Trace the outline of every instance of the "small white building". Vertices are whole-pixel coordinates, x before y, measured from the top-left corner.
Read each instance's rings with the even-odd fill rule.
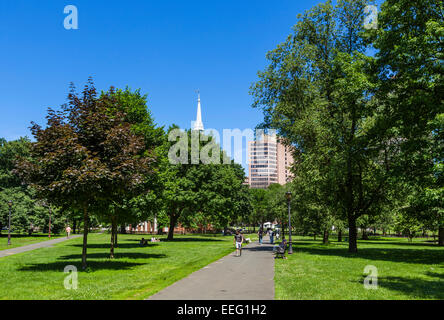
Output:
[[[269,229],[267,228],[275,229],[278,224],[275,222],[265,222],[263,225],[264,229]]]

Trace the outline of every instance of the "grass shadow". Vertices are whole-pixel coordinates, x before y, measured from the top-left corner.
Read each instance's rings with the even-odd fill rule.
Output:
[[[444,273],[442,274],[434,272],[426,272],[425,274],[430,277],[433,277],[440,278],[442,282],[443,280],[443,287],[444,285]],[[444,287],[442,289],[444,292]]]
[[[160,258],[164,258],[167,256],[164,254],[153,254],[134,252],[115,252],[114,255],[115,259],[123,258],[136,259],[147,259],[154,258],[158,259]],[[110,255],[109,256],[109,252],[105,252],[101,253],[91,253],[87,255],[88,259],[108,259]],[[61,260],[69,260],[80,259],[81,261],[82,255],[80,254],[73,254],[71,255],[62,256],[58,259]]]
[[[428,280],[415,278],[393,277],[380,277],[378,280],[378,285],[386,289],[398,291],[410,296],[417,297],[424,299],[444,299],[444,282],[442,279],[434,280]]]
[[[137,243],[120,243],[114,248],[118,249],[120,248],[124,249],[141,248],[145,248],[157,246],[159,245],[156,243],[149,243],[145,246],[141,246]],[[96,249],[109,249],[111,244],[107,243],[93,243],[89,244],[89,242],[87,248]],[[70,246],[81,248],[84,246],[81,244],[71,244]]]
[[[115,253],[115,259],[109,259],[109,253],[92,253],[87,255],[88,263],[88,268],[92,270],[127,270],[139,266],[147,264],[147,263],[123,261],[118,258],[144,259],[154,258],[158,259],[167,257],[163,254],[126,253]],[[26,265],[18,269],[18,271],[63,271],[67,265],[75,265],[80,272],[82,270],[81,265],[81,254],[75,254],[73,255],[62,256],[58,259],[65,261],[60,261],[48,263],[37,263]]]
[[[432,242],[412,242],[412,243],[405,241],[407,242],[403,242],[392,240],[388,241],[380,240],[382,241],[363,240],[359,240],[358,243],[367,244],[387,245],[391,245],[410,246],[416,246],[433,247],[437,247],[437,244]]]
[[[160,239],[162,243],[163,242],[218,242],[223,241],[225,240],[217,239],[213,239],[209,237],[207,238],[201,238],[192,237],[188,238],[175,238],[172,240],[167,240],[166,238]]]
[[[408,248],[397,249],[395,248],[358,248],[358,253],[349,253],[347,248],[334,248],[326,246],[325,248],[302,246],[293,247],[296,252],[301,252],[315,255],[326,256],[338,256],[346,258],[359,258],[373,260],[390,261],[394,262],[426,264],[437,264],[444,261],[444,251],[434,250],[406,249]]]
[[[77,267],[78,271],[82,271],[81,264],[78,259],[74,260],[67,260],[62,262],[42,263],[30,264],[17,269],[19,271],[40,271],[38,272],[47,271],[56,271],[63,272],[65,267],[68,265],[73,265]],[[141,263],[122,261],[114,260],[100,261],[96,261],[92,260],[87,262],[88,268],[93,271],[96,270],[127,270],[132,268],[138,266],[144,265],[146,263]]]
[[[49,235],[47,234],[34,234],[30,235],[26,234],[11,234],[11,239],[17,238],[15,239],[24,238],[30,238],[28,239],[35,238],[48,238],[49,240]],[[61,234],[51,234],[52,237],[59,237],[64,236]],[[8,238],[8,234],[2,234],[1,233],[0,238]]]

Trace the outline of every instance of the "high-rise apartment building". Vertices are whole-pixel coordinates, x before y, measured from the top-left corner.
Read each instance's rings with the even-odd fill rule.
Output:
[[[249,179],[248,181],[251,188],[267,188],[270,184],[277,183],[283,185],[290,181],[292,178],[289,168],[293,162],[293,157],[288,147],[279,142],[279,139],[274,135],[264,135],[258,136],[256,141],[252,141],[248,142],[249,166]]]

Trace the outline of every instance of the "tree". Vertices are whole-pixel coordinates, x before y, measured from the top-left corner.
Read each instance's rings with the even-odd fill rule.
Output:
[[[169,140],[165,142],[159,173],[159,177],[162,186],[159,190],[159,197],[163,203],[163,209],[169,217],[169,223],[168,240],[173,240],[175,226],[179,223],[187,224],[198,215],[202,221],[214,222],[220,225],[225,225],[245,207],[245,198],[242,185],[245,176],[241,167],[232,161],[227,159],[225,154],[212,136],[206,136],[198,131],[182,131],[176,126],[171,126],[168,131]]]
[[[20,187],[22,184],[20,180],[17,176],[13,174],[13,170],[15,167],[15,162],[18,157],[29,157],[30,147],[31,142],[28,137],[23,137],[19,139],[14,141],[9,141],[9,142],[2,138],[0,138],[0,189],[5,189],[11,187]]]
[[[382,101],[385,107],[383,112],[388,122],[396,123],[403,141],[400,151],[403,155],[399,170],[404,183],[411,185],[416,191],[415,209],[408,212],[425,221],[433,219],[440,235],[440,244],[444,246],[443,189],[442,175],[443,153],[443,116],[444,66],[442,62],[444,58],[444,27],[443,2],[438,0],[404,0],[398,1],[388,0],[383,3],[379,21],[379,26],[375,41],[376,53],[379,77],[381,82],[378,98]]]
[[[145,148],[141,153],[148,159],[156,160],[158,151],[156,149],[162,145],[164,136],[163,128],[156,126],[151,113],[147,107],[147,95],[140,94],[140,89],[133,91],[127,87],[125,90],[119,89],[101,93],[103,100],[109,97],[114,101],[109,106],[108,111],[112,113],[122,113],[124,122],[130,124],[131,132],[135,135],[143,138]],[[110,257],[114,259],[114,248],[117,244],[118,224],[124,224],[129,221],[133,221],[139,219],[138,221],[143,221],[147,220],[152,211],[138,211],[133,208],[134,203],[142,203],[139,201],[132,201],[133,193],[119,193],[113,200],[112,204],[100,211],[106,215],[105,219],[111,223]],[[157,161],[152,161],[150,164],[151,169],[145,177],[145,185],[142,189],[148,191],[156,187],[157,180],[154,172],[157,168]],[[137,194],[138,197],[144,197],[145,203],[149,198],[145,193],[141,195]],[[105,206],[109,205],[105,202]]]
[[[372,207],[386,200],[385,193],[392,170],[391,164],[396,161],[398,142],[396,132],[392,130],[393,124],[386,122],[379,112],[381,108],[374,95],[377,85],[373,72],[374,58],[364,55],[369,46],[363,34],[364,7],[370,2],[364,1],[347,1],[343,0],[334,8],[329,1],[315,7],[299,17],[299,21],[294,28],[294,34],[288,37],[287,41],[268,54],[270,64],[267,70],[259,74],[260,79],[252,88],[252,93],[255,98],[254,107],[261,108],[264,113],[263,127],[276,129],[295,149],[295,158],[301,158],[297,165],[304,163],[319,173],[320,179],[319,194],[321,199],[328,199],[324,204],[327,208],[344,216],[348,223],[349,231],[349,252],[357,252],[357,229],[356,222],[359,217],[372,211]]]
[[[31,152],[31,160],[23,159],[19,162],[17,173],[35,189],[39,198],[47,199],[55,205],[67,207],[77,210],[82,210],[84,228],[83,235],[82,268],[87,269],[87,241],[89,216],[95,209],[104,207],[120,196],[137,193],[144,184],[146,175],[150,172],[151,158],[144,155],[145,143],[143,138],[134,134],[131,130],[131,124],[125,121],[125,114],[121,112],[110,112],[117,103],[113,96],[114,89],[110,89],[109,93],[98,97],[93,83],[90,78],[81,95],[76,94],[73,85],[68,98],[68,104],[62,105],[60,112],[48,108],[47,125],[46,129],[34,123],[31,130],[36,142],[32,143]]]
[[[19,157],[29,158],[30,154],[30,148],[31,144],[29,139],[25,137],[9,142],[4,139],[0,139],[0,234],[3,226],[8,225],[9,213],[8,202],[13,201],[11,220],[11,229],[18,233],[28,232],[32,232],[33,227],[39,227],[43,229],[47,227],[48,221],[48,215],[47,211],[35,201],[35,191],[27,185],[22,183],[18,177],[13,172],[15,167],[15,163]],[[55,232],[58,226],[55,218],[54,220]]]
[[[251,210],[252,215],[250,219],[251,223],[255,226],[259,224],[262,229],[264,221],[265,223],[269,213],[268,211],[269,207],[267,201],[267,190],[263,189],[250,189],[252,208],[252,212]]]
[[[226,228],[230,223],[248,214],[251,209],[249,196],[247,186],[243,185],[245,178],[245,173],[241,165],[232,162],[229,164],[209,164],[202,168],[206,173],[200,192],[202,197],[201,201],[202,205],[202,210],[204,221],[211,223],[213,227]]]

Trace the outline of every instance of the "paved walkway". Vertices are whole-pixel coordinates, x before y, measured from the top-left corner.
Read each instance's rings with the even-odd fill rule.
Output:
[[[25,252],[41,248],[50,247],[54,244],[83,236],[81,235],[71,235],[69,239],[65,237],[58,238],[53,240],[44,241],[32,244],[14,248],[10,249],[1,250],[0,253],[0,258],[7,256],[13,255],[19,253]],[[15,239],[13,238],[10,240],[12,241]]]
[[[264,242],[261,246],[257,241],[243,248],[241,257],[236,257],[234,252],[215,262],[197,271],[150,297],[149,300],[274,300],[274,257],[272,251],[273,245],[269,244],[268,237],[266,237]]]

